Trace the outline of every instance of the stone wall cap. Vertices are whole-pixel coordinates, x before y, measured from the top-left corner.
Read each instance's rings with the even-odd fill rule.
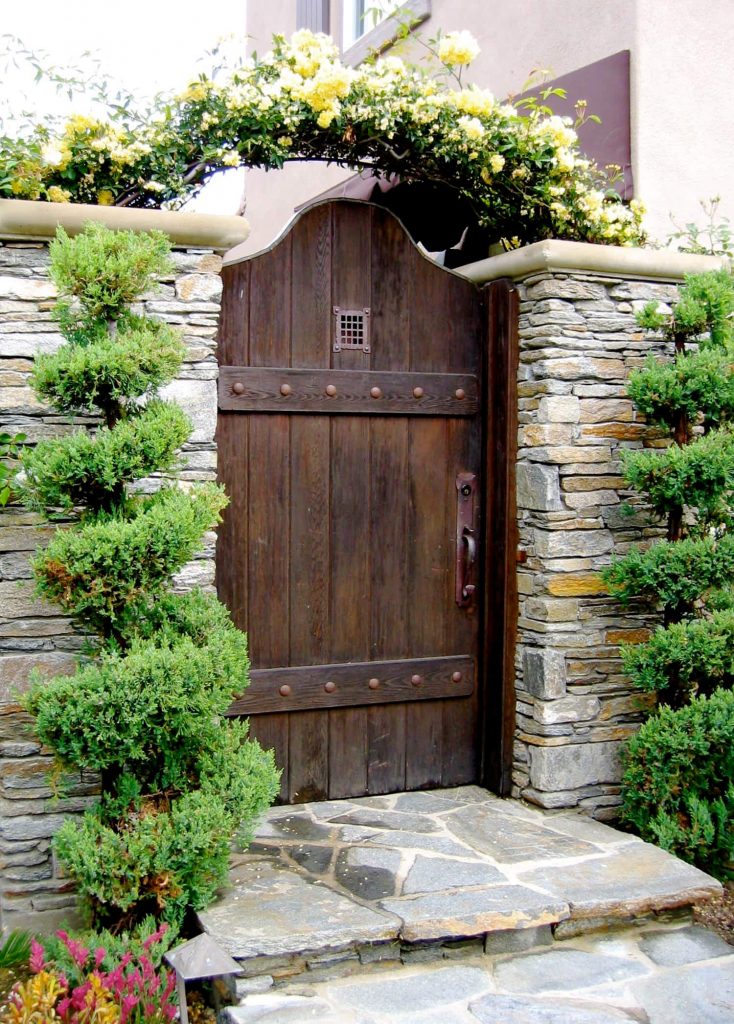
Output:
[[[478,285],[501,278],[522,279],[541,272],[578,272],[630,279],[680,281],[688,274],[718,269],[730,265],[725,257],[687,254],[675,251],[613,246],[562,240],[545,240],[457,268],[457,272]]]
[[[223,252],[244,241],[249,233],[249,224],[243,217],[66,203],[54,203],[15,199],[0,199],[0,241],[45,241],[54,237],[57,227],[61,226],[70,235],[78,234],[89,221],[100,222],[113,229],[139,231],[160,230],[167,234],[174,246],[185,248],[203,248]]]

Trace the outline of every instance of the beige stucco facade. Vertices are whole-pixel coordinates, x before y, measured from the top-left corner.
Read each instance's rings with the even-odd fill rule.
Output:
[[[608,0],[492,0],[430,0],[430,15],[419,30],[426,39],[438,30],[470,29],[482,48],[467,77],[503,97],[519,93],[534,69],[547,69],[552,77],[561,76],[624,49],[631,52],[631,136],[635,192],[648,208],[647,226],[652,237],[664,241],[672,229],[671,213],[678,223],[703,220],[698,201],[721,195],[720,213],[734,219],[734,190],[731,185],[734,162],[734,126],[728,98],[734,79],[730,61],[734,48],[734,0]],[[296,207],[349,175],[340,168],[310,164],[287,167],[283,172],[247,172],[247,214],[253,229],[246,250],[254,252],[268,244],[280,232]],[[264,52],[274,31],[288,35],[296,29],[295,0],[271,0],[249,4],[247,28],[253,50]],[[330,0],[330,28],[335,40],[341,41],[343,0]]]

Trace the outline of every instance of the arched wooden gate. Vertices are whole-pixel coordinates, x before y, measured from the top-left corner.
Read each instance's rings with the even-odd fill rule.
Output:
[[[504,282],[483,291],[421,255],[393,215],[373,205],[340,200],[308,208],[274,248],[226,268],[219,348],[220,374],[218,438],[220,477],[231,499],[217,543],[218,593],[250,640],[251,686],[231,710],[251,717],[252,734],[274,751],[283,773],[282,798],[291,802],[480,782],[506,792],[511,747],[514,604],[512,481],[513,290]]]

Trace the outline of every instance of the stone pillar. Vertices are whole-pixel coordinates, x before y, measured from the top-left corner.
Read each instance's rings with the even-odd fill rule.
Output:
[[[19,707],[18,697],[26,688],[32,670],[49,676],[73,670],[85,639],[58,607],[35,597],[28,560],[34,549],[50,536],[54,528],[15,504],[0,510],[0,882],[0,926],[48,930],[72,919],[76,898],[50,852],[51,837],[68,814],[81,812],[95,799],[95,778],[75,777],[64,780],[63,793],[57,797],[48,782],[53,763],[51,752],[41,747],[30,730],[30,720]],[[222,289],[220,249],[230,246],[234,219],[162,214],[163,224],[153,212],[115,210],[109,226],[143,230],[162,226],[176,240],[178,217],[184,238],[191,225],[202,230],[201,244],[195,248],[183,244],[174,250],[174,273],[140,304],[144,311],[181,329],[188,355],[178,378],[165,389],[165,396],[179,402],[193,421],[194,430],[184,449],[183,481],[203,481],[216,479],[217,364],[215,348]],[[0,202],[0,431],[26,434],[30,443],[96,423],[93,418],[79,418],[74,425],[37,401],[27,382],[36,353],[54,351],[63,341],[51,314],[56,292],[48,277],[48,239],[55,233],[54,207],[41,203],[20,203],[21,208],[29,207],[35,240],[24,240],[21,231],[4,229],[3,216],[8,210],[17,217],[15,201]],[[182,570],[177,579],[179,587],[214,586],[214,536],[212,532],[199,556]],[[102,208],[74,208],[63,213],[75,215],[76,224],[66,225],[74,232],[91,213],[99,220]],[[237,219],[240,240],[246,236],[246,222]]]
[[[641,332],[634,314],[652,299],[668,308],[684,275],[720,265],[712,258],[552,241],[535,245],[462,269],[476,282],[512,276],[520,296],[518,399],[517,508],[520,546],[528,555],[518,568],[519,611],[516,657],[516,726],[512,793],[547,808],[578,806],[599,819],[612,818],[619,803],[619,747],[638,727],[651,703],[650,697],[632,689],[621,668],[619,644],[643,641],[658,620],[636,609],[624,610],[606,594],[599,572],[613,556],[660,535],[620,476],[622,449],[667,445],[666,436],[646,425],[627,396],[625,382],[631,370],[642,365],[648,353],[661,352],[661,344]]]

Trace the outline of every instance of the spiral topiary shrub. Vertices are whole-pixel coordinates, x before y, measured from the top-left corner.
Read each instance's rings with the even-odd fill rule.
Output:
[[[57,310],[66,343],[57,353],[38,358],[33,380],[37,394],[67,414],[97,412],[103,421],[94,434],[82,429],[27,450],[23,460],[22,496],[27,506],[51,519],[73,517],[32,560],[38,593],[56,602],[96,639],[74,675],[35,682],[25,700],[40,739],[54,750],[59,769],[97,772],[101,781],[100,801],[80,819],[69,819],[54,838],[56,852],[90,908],[93,924],[115,928],[132,925],[151,913],[178,926],[190,909],[203,909],[226,878],[231,840],[236,831],[246,840],[258,815],[274,800],[279,779],[271,756],[248,738],[246,724],[223,717],[234,696],[248,685],[247,642],[216,598],[205,592],[171,593],[171,578],[199,549],[204,534],[215,527],[227,499],[220,488],[209,483],[185,492],[171,478],[191,425],[180,407],[154,397],[157,389],[175,377],[184,355],[182,342],[168,325],[131,313],[130,305],[170,268],[169,243],[159,231],[142,236],[91,225],[73,241],[61,229],[51,247],[51,272],[60,294]],[[135,482],[156,472],[170,475],[154,494],[140,494]]]
[[[734,877],[734,691],[719,689],[709,697],[696,697],[685,707],[675,710],[665,705],[645,723],[625,751],[623,783],[626,817],[642,837],[721,877]]]
[[[645,643],[627,646],[622,653],[624,668],[637,688],[657,693],[661,706],[625,750],[622,789],[623,815],[641,835],[708,869],[723,875],[732,870],[734,810],[734,526],[734,280],[727,269],[688,277],[674,310],[662,312],[653,302],[637,317],[642,326],[660,333],[674,346],[672,362],[649,358],[645,367],[631,375],[628,392],[647,421],[670,431],[670,447],[624,452],[623,467],[627,484],[642,493],[655,520],[665,522],[666,537],[644,549],[636,549],[614,562],[604,575],[610,591],[625,603],[643,603],[662,612],[662,623]]]

